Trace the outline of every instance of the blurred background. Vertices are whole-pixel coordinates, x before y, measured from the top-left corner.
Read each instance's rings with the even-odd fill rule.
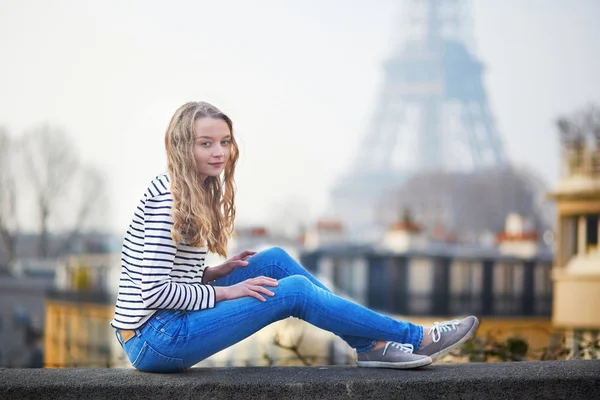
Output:
[[[487,361],[598,357],[600,291],[600,44],[600,3],[594,0],[471,0],[264,0],[184,1],[0,0],[0,341],[0,367],[129,366],[109,324],[118,287],[122,239],[141,195],[151,180],[166,168],[163,136],[173,111],[189,100],[211,101],[232,118],[241,153],[237,171],[237,222],[229,253],[278,246],[287,250],[339,294],[383,313],[421,323],[474,313],[483,319],[477,338],[449,361]],[[235,346],[201,362],[201,366],[234,365],[351,364],[352,351],[335,336],[291,318],[271,326]],[[211,254],[209,266],[221,261]]]

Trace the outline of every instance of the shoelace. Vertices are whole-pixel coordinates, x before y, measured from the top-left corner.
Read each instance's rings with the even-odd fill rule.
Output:
[[[385,355],[388,348],[389,347],[393,347],[398,349],[406,353],[413,353],[414,349],[412,344],[405,344],[389,341],[386,344],[382,355]]]
[[[452,321],[435,322],[427,333],[432,335],[432,339],[434,343],[437,343],[441,338],[442,333],[447,332],[454,330],[457,330],[457,325],[461,322],[458,320],[450,320]]]

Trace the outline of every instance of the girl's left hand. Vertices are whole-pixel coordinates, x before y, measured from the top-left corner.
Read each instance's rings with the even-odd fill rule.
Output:
[[[205,273],[213,269],[214,274],[209,281],[215,280],[227,275],[236,267],[246,267],[248,264],[247,259],[257,253],[256,252],[247,250],[231,258],[222,264],[212,268],[209,268]]]
[[[248,265],[247,259],[256,254],[256,251],[249,251],[247,250],[231,258],[221,265],[225,269],[230,268],[224,275],[228,274],[233,268],[238,267],[244,267]]]

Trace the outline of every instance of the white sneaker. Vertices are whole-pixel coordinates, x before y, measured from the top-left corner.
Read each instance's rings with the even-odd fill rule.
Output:
[[[473,335],[478,326],[479,322],[477,318],[472,315],[461,320],[456,320],[440,322],[435,322],[426,334],[432,335],[432,343],[417,350],[415,354],[430,356],[434,360],[440,359],[465,342]]]
[[[384,347],[366,352],[357,354],[357,366],[362,367],[389,368],[406,369],[417,368],[431,364],[432,360],[429,356],[413,354],[413,346],[410,344],[404,344],[388,341]]]

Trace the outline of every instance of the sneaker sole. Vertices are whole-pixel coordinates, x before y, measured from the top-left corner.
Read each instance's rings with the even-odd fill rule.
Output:
[[[410,369],[417,368],[429,365],[434,361],[429,357],[425,357],[421,359],[409,362],[400,362],[396,363],[390,362],[368,361],[357,361],[357,365],[360,367],[377,368],[382,368],[405,369]]]
[[[458,341],[452,345],[429,356],[434,361],[438,360],[445,356],[449,353],[456,348],[460,346],[469,339],[470,339],[475,331],[479,325],[479,321],[478,318],[466,335],[464,336]]]

